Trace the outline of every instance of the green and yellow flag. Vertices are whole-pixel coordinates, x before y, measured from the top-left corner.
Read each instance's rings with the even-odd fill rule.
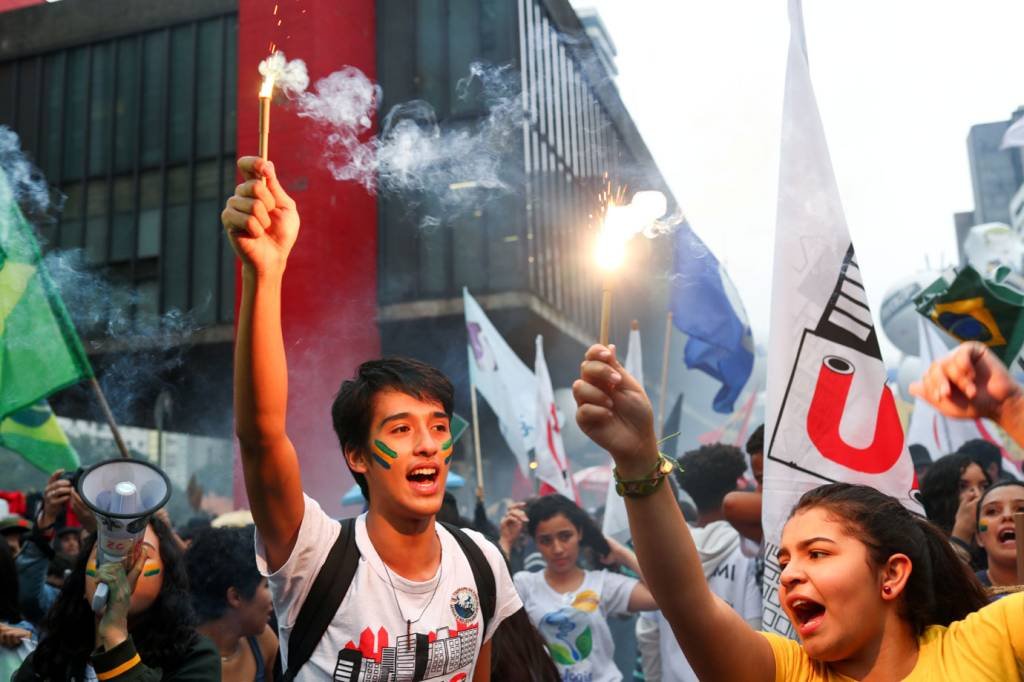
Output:
[[[0,422],[0,446],[20,454],[27,461],[48,474],[59,468],[70,470],[77,468],[80,463],[78,455],[59,426],[55,416],[46,400],[41,400],[35,404],[12,413]]]
[[[3,169],[0,167],[0,419],[35,404],[52,393],[92,376],[92,369],[72,323],[54,284],[42,265],[40,251],[32,228],[19,208]]]
[[[1024,369],[1024,359],[1021,352],[1024,345],[1024,280],[1005,267],[996,268],[991,277],[984,277],[971,266],[965,266],[955,272],[938,279],[914,299],[917,310],[945,332],[959,341],[978,341],[988,346],[1006,365],[1018,370]]]

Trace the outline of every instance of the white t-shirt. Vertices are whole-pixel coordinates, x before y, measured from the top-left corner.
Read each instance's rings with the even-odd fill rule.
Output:
[[[710,590],[725,601],[757,631],[761,628],[761,594],[756,578],[756,560],[747,556],[738,545],[707,577]],[[656,618],[659,631],[659,648],[661,663],[661,682],[698,682],[698,678],[685,658],[668,622],[660,611],[643,614],[644,618]]]
[[[609,616],[628,614],[629,599],[638,581],[625,575],[600,570],[586,571],[582,584],[575,591],[562,594],[552,589],[546,581],[543,572],[520,571],[515,574],[514,581],[529,616],[543,638],[564,682],[617,682],[623,679],[614,661],[614,645],[607,622]]]
[[[353,581],[335,617],[308,662],[301,668],[297,680],[330,680],[358,682],[401,682],[415,679],[449,682],[472,679],[480,647],[491,638],[499,624],[522,606],[500,551],[475,531],[464,531],[479,545],[494,572],[496,587],[496,609],[485,633],[481,636],[480,601],[469,561],[453,536],[439,524],[435,526],[443,551],[437,575],[424,582],[411,582],[390,571],[390,584],[387,570],[368,537],[364,513],[355,520],[356,541],[361,555]],[[268,573],[264,544],[256,532],[256,557],[259,571],[268,578],[279,625],[280,649],[285,669],[289,638],[305,597],[341,530],[340,524],[328,516],[314,500],[304,495],[305,511],[294,549],[286,562],[276,572]],[[413,620],[408,638],[406,619]]]

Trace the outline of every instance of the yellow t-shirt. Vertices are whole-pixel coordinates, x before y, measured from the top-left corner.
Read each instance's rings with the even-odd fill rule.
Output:
[[[948,626],[929,626],[921,637],[918,660],[913,670],[904,680],[916,682],[971,682],[1024,680],[1024,593],[1017,593],[1003,598]],[[851,679],[831,671],[827,664],[810,659],[799,643],[772,633],[762,633],[768,641],[774,654],[777,682],[840,682]]]

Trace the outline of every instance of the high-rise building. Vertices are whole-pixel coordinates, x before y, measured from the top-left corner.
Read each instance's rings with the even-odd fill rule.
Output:
[[[609,186],[669,191],[613,83],[615,46],[597,17],[582,22],[567,0],[317,0],[273,6],[260,0],[67,0],[4,12],[0,45],[0,122],[18,131],[26,151],[67,199],[58,220],[39,229],[49,252],[79,249],[88,270],[118,284],[116,297],[74,303],[95,308],[79,327],[102,381],[124,390],[111,395],[118,419],[127,424],[153,428],[158,395],[172,390],[175,404],[166,429],[230,438],[231,362],[237,267],[219,226],[220,209],[236,183],[235,156],[256,150],[258,65],[272,42],[291,58],[304,58],[314,81],[348,64],[357,67],[383,87],[382,117],[393,105],[421,99],[433,107],[440,130],[474,134],[494,119],[485,93],[464,84],[475,61],[506,68],[502,76],[519,114],[498,160],[505,174],[500,188],[472,176],[454,178],[442,194],[382,190],[375,196],[356,183],[335,181],[323,161],[323,134],[288,107],[274,108],[269,156],[303,213],[303,229],[286,277],[284,321],[290,371],[289,429],[301,456],[307,491],[335,512],[348,479],[328,417],[332,395],[360,361],[385,353],[417,356],[442,368],[457,384],[457,411],[468,413],[468,384],[461,290],[467,286],[527,365],[532,364],[535,334],[541,333],[555,386],[569,386],[585,347],[597,336],[600,287],[588,253],[601,192]],[[657,358],[671,250],[641,238],[616,286],[613,339],[624,342],[631,317],[650,330],[647,356]],[[480,408],[488,486],[505,486],[513,461],[486,406]],[[71,389],[57,397],[58,414],[98,419],[87,393]],[[467,438],[456,468],[472,480],[472,451]],[[181,334],[153,333],[182,320],[177,311],[188,312]],[[150,377],[111,383],[127,367]],[[116,339],[108,333],[111,318],[118,318]],[[445,209],[453,195],[461,210]]]
[[[974,210],[976,224],[995,222],[1010,223],[1009,210],[1010,201],[1024,179],[1021,167],[1021,157],[1018,149],[999,150],[1004,133],[1012,121],[1000,121],[972,126],[967,139],[968,151],[975,205]]]

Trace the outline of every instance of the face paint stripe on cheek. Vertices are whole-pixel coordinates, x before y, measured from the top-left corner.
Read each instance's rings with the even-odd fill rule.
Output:
[[[87,564],[86,571],[86,575],[94,578],[97,574],[97,565],[95,560],[89,560]]]
[[[385,469],[390,469],[391,467],[390,463],[388,462],[375,452],[372,453],[374,459],[379,465]]]
[[[142,576],[147,577],[151,577],[157,575],[161,572],[160,566],[154,562],[148,561],[144,564]]]
[[[390,448],[389,446],[380,440],[374,439],[373,445],[378,455],[385,456],[395,459],[398,457],[398,453]]]
[[[441,452],[447,452],[444,461],[445,465],[449,464],[454,454],[452,450],[454,442],[452,438],[449,438],[448,440],[441,444]]]
[[[986,521],[982,520],[981,522],[980,520],[978,527],[979,531],[983,533],[987,531],[988,529],[988,525]]]

